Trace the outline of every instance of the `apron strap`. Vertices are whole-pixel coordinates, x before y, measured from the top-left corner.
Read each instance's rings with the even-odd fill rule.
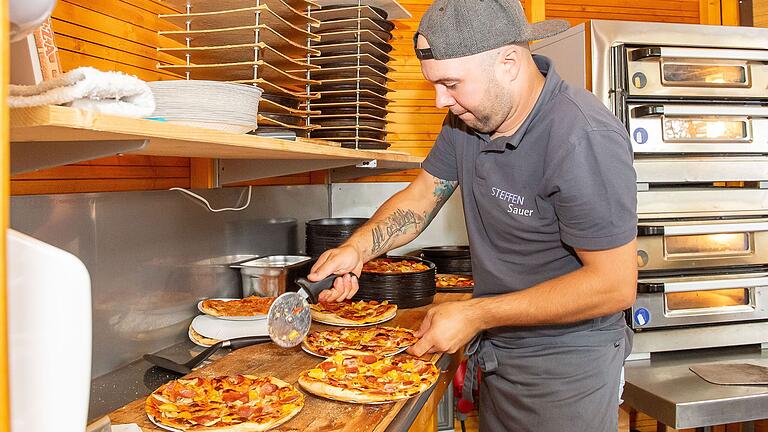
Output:
[[[495,372],[498,366],[498,361],[495,351],[490,343],[480,334],[474,337],[467,346],[465,353],[467,360],[467,367],[462,388],[462,399],[475,403],[473,392],[479,388],[478,375],[478,367],[485,374],[489,374]]]

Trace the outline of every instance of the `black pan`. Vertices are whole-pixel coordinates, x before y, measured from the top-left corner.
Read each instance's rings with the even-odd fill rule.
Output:
[[[386,134],[385,132],[372,131],[368,130],[357,130],[353,129],[349,130],[339,129],[325,130],[320,129],[312,132],[312,137],[317,138],[323,138],[333,140],[339,138],[353,138],[357,137],[374,139],[383,141]]]
[[[332,42],[324,42],[322,39],[323,34],[335,33],[339,33],[342,31],[335,30],[331,31],[321,32],[318,31],[314,33],[321,35],[321,40],[320,43],[334,44],[347,43],[355,43],[359,42],[358,32],[354,31],[349,31],[344,34],[339,35],[335,35]],[[365,30],[370,32],[376,36],[380,39],[385,42],[391,41],[393,37],[392,33],[380,30]]]
[[[393,49],[392,45],[387,43],[375,42],[365,42],[372,45],[385,53],[390,53]],[[310,45],[313,47],[324,47],[330,45],[336,45],[343,44],[339,42],[325,43],[320,42],[316,43],[314,42]],[[335,52],[339,52],[334,49],[333,51],[328,50],[327,53]],[[346,50],[349,47],[344,47],[338,49],[342,49]],[[357,48],[354,48],[354,52],[356,53]],[[356,41],[351,43],[357,43]]]
[[[365,81],[361,81],[359,87],[355,82],[343,83],[323,84],[311,86],[311,92],[318,92],[341,91],[354,91],[358,89],[367,90],[382,96],[385,96],[389,91],[388,89],[372,82]]]
[[[342,148],[347,148],[365,150],[385,150],[389,148],[391,144],[385,143],[372,142],[360,141],[357,142],[353,141],[336,141],[340,143]]]
[[[375,6],[365,5],[379,15],[383,19],[388,19],[388,13],[384,10]],[[349,8],[353,5],[329,5],[327,6],[323,6],[320,10],[328,10],[344,8]]]
[[[360,30],[370,30],[390,32],[395,28],[395,24],[389,21],[381,19],[372,18],[363,19],[359,21],[354,17],[350,17],[348,18],[322,21],[317,32],[315,32],[321,34],[323,33],[348,30],[358,30],[358,25]]]
[[[262,98],[273,102],[289,108],[298,109],[300,104],[299,99],[291,97],[284,96],[280,96],[273,94],[267,93],[262,94]]]
[[[352,127],[358,127],[362,126],[383,129],[386,127],[386,121],[382,120],[348,118],[342,119],[332,118],[334,119],[315,119],[313,122],[324,127],[341,127],[345,126]]]
[[[387,113],[385,109],[376,108],[370,107],[361,106],[359,107],[329,107],[319,108],[321,115],[354,115],[358,113],[370,115],[382,118],[386,117]]]
[[[275,121],[288,125],[293,126],[297,126],[301,127],[306,125],[305,118],[300,116],[294,116],[281,114],[277,114],[266,112],[259,112],[262,116]]]

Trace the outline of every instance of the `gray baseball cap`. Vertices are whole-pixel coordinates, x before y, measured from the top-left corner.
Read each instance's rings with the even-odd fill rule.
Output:
[[[432,59],[441,60],[469,56],[518,42],[527,42],[552,36],[567,30],[570,25],[566,20],[547,20],[530,24],[527,20],[521,4],[519,0],[435,0],[423,15],[418,29],[414,36],[414,46],[418,59]],[[426,38],[430,48],[421,49],[415,48],[419,33]]]

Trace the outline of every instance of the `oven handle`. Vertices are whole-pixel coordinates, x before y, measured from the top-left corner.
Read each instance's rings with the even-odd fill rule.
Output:
[[[719,49],[690,48],[670,47],[648,47],[631,51],[630,60],[637,61],[653,58],[672,58],[695,59],[726,60],[757,61],[768,61],[768,51],[764,50]]]
[[[758,277],[754,278],[747,278],[699,281],[675,282],[638,282],[637,285],[638,292],[643,293],[678,293],[726,289],[753,288],[763,286],[768,286],[768,277]]]
[[[768,231],[768,222],[756,222],[754,223],[728,224],[689,225],[660,226],[642,225],[638,225],[638,236],[666,236],[689,235],[721,234],[730,233],[757,232]]]
[[[643,105],[632,108],[631,112],[633,118],[648,117],[653,117],[665,115],[692,116],[728,116],[753,117],[768,117],[768,107],[748,106],[737,106],[737,107],[717,105],[685,105],[681,106],[671,105]]]

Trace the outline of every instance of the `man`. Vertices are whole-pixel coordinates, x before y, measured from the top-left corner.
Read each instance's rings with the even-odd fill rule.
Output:
[[[479,366],[483,373],[480,389],[480,426],[482,431],[581,432],[616,432],[622,364],[630,349],[629,333],[621,312],[634,302],[636,289],[636,190],[631,147],[625,128],[592,94],[562,82],[548,58],[531,55],[527,43],[564,31],[568,24],[557,20],[528,24],[518,0],[436,0],[425,13],[414,40],[424,77],[436,87],[436,105],[451,110],[419,176],[408,187],[385,202],[367,223],[342,246],[322,254],[309,278],[316,281],[330,274],[360,273],[364,262],[413,240],[429,223],[458,185],[461,189],[471,251],[475,286],[474,299],[435,305],[428,312],[418,332],[421,340],[409,350],[414,355],[436,352],[454,352],[467,345],[470,371]],[[356,279],[347,274],[321,295],[323,301],[339,301],[353,297],[358,287]]]

